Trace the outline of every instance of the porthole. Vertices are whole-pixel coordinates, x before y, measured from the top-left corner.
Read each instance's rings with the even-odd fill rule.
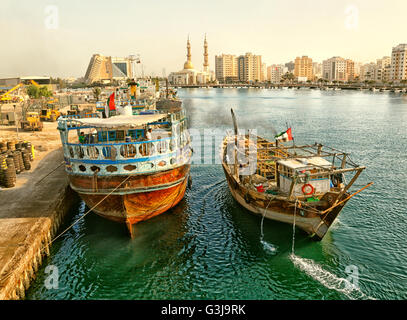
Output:
[[[106,167],[106,171],[110,172],[114,172],[118,171],[118,168],[115,166],[110,165]]]
[[[83,165],[79,165],[79,170],[83,172],[87,171],[86,170],[86,167]]]
[[[99,172],[100,171],[100,167],[96,166],[91,166],[90,169],[94,172]]]
[[[124,169],[128,171],[132,171],[138,168],[136,167],[138,166],[132,165],[127,165],[123,167]]]

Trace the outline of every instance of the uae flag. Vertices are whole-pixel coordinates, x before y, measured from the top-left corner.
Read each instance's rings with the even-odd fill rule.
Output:
[[[290,128],[286,130],[286,131],[279,134],[275,136],[275,139],[284,142],[293,140],[292,131],[291,133],[291,128]]]

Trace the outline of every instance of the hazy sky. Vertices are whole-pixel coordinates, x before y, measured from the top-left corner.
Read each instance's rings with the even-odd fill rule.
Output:
[[[0,0],[0,77],[27,75],[45,75],[67,77],[83,77],[92,53],[115,56],[126,56],[139,53],[147,74],[162,75],[163,67],[167,73],[182,69],[186,56],[186,40],[189,33],[192,47],[192,60],[196,69],[202,69],[203,57],[203,39],[206,32],[209,45],[210,68],[214,70],[214,56],[221,53],[242,54],[249,52],[262,55],[267,65],[291,61],[297,56],[306,55],[319,62],[334,55],[369,63],[385,55],[390,55],[392,47],[401,43],[407,43],[407,0],[257,0],[251,1],[231,0],[208,0],[204,1],[186,0],[118,0],[112,1],[98,0]]]

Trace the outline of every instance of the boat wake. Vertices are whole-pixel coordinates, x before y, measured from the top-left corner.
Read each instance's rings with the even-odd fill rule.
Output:
[[[332,273],[328,271],[323,269],[320,265],[314,262],[313,260],[299,257],[293,253],[289,256],[294,265],[295,266],[304,272],[309,276],[323,285],[328,289],[335,290],[343,294],[350,299],[354,300],[365,299],[375,300],[375,299],[366,295],[361,291],[359,287],[356,287],[349,284],[349,280],[339,277]]]
[[[374,298],[367,296],[362,292],[358,286],[354,286],[350,283],[348,279],[343,278],[339,277],[332,273],[328,271],[323,269],[320,265],[314,262],[313,260],[299,257],[300,256],[295,255],[295,235],[296,215],[297,203],[296,201],[293,222],[292,249],[292,251],[290,255],[290,259],[296,267],[305,272],[309,276],[323,285],[328,289],[335,290],[343,294],[350,299],[354,300],[365,299],[375,300]]]

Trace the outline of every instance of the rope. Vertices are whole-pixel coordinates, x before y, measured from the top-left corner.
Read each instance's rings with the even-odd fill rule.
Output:
[[[292,246],[292,254],[294,254],[294,250],[295,234],[295,230],[296,216],[296,212],[298,199],[296,199],[295,204],[294,214],[293,221],[293,229]]]
[[[275,198],[276,197],[271,197],[269,202],[266,207],[263,213],[263,216],[261,222],[261,241],[263,241],[264,234],[263,231],[263,224],[264,218],[268,208],[271,203]]]
[[[132,176],[129,175],[114,189],[97,203],[71,225],[62,232],[56,237],[49,242],[48,247],[57,239],[64,234],[69,230],[87,215],[95,208],[101,203],[115,191],[126,181]],[[47,247],[45,247],[41,249],[41,251],[46,248]]]
[[[64,161],[62,161],[58,166],[51,171],[38,181],[34,184],[37,185],[41,182],[47,177],[54,172],[61,166],[66,162]]]

